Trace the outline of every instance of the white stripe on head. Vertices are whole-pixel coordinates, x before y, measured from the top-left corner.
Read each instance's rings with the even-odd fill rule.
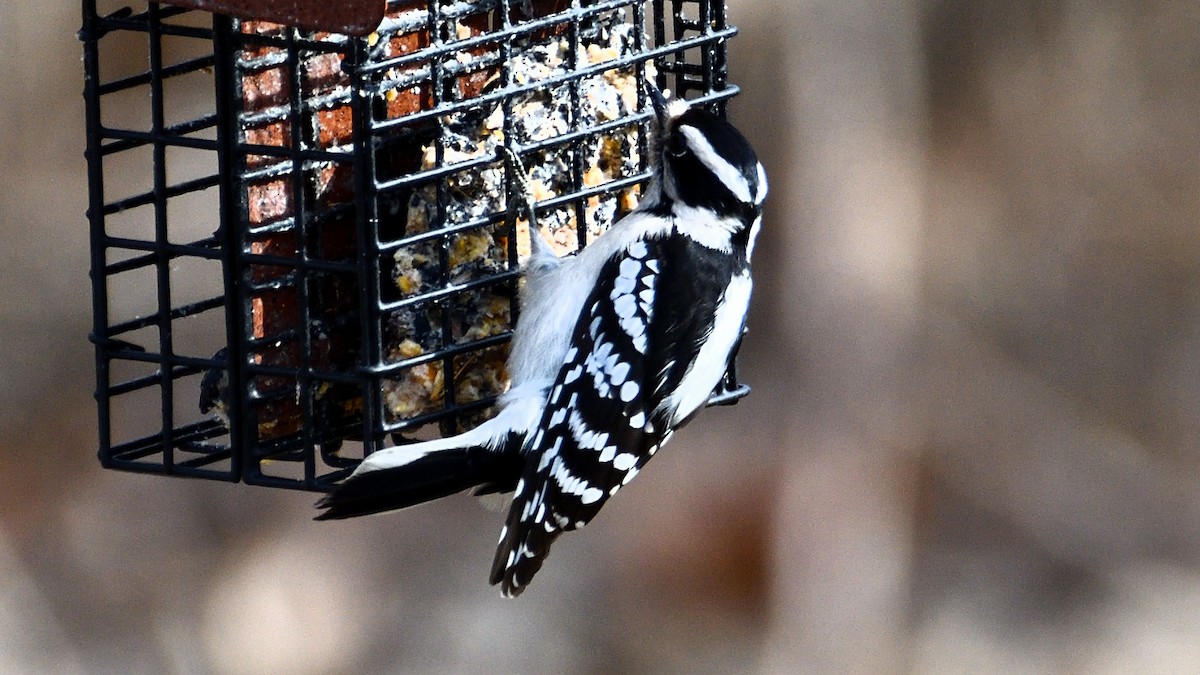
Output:
[[[751,196],[748,182],[741,172],[715,150],[700,130],[685,124],[678,127],[677,131],[683,135],[694,155],[743,203],[751,203]]]

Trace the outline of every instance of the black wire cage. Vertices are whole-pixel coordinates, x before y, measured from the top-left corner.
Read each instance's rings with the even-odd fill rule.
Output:
[[[516,305],[519,261],[528,248],[528,224],[508,207],[517,184],[498,149],[506,145],[521,155],[542,228],[562,252],[577,250],[632,207],[647,176],[650,117],[642,83],[649,78],[680,96],[703,101],[720,113],[736,89],[727,82],[725,41],[733,35],[723,3],[700,0],[391,0],[376,32],[357,37],[153,3],[135,7],[83,0],[83,28],[97,388],[101,462],[110,468],[326,491],[368,453],[386,444],[453,432],[482,421],[505,386],[504,362]],[[712,403],[731,403],[748,392],[731,370]]]

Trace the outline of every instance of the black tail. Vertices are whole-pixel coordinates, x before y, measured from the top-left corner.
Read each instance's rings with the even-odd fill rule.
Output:
[[[514,488],[522,470],[522,458],[519,452],[499,452],[473,447],[439,450],[397,467],[377,469],[352,475],[316,504],[323,512],[315,516],[316,520],[343,519],[400,509],[454,494],[478,486],[480,492],[506,492]]]

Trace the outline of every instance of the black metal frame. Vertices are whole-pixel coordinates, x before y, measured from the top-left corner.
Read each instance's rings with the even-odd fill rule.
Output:
[[[422,185],[436,190],[438,214],[444,213],[446,177],[498,165],[494,155],[451,161],[440,143],[431,168],[396,167],[394,149],[443,128],[448,115],[500,105],[510,120],[513,101],[537,87],[568,85],[573,112],[579,110],[579,82],[613,68],[630,68],[643,79],[648,62],[657,67],[659,84],[718,109],[738,90],[726,82],[725,41],[733,35],[720,0],[575,0],[564,9],[533,20],[514,20],[520,0],[429,3],[421,27],[386,23],[373,38],[350,38],[281,30],[259,35],[237,19],[150,3],[141,11],[98,12],[97,0],[82,1],[94,316],[101,461],[105,467],[325,491],[369,452],[425,424],[438,423],[445,434],[495,401],[494,393],[467,402],[455,392],[456,362],[507,344],[508,330],[463,342],[450,334],[452,302],[476,292],[509,297],[508,321],[516,317],[516,222],[503,209],[457,225],[433,222],[427,231],[410,233],[387,223]],[[576,54],[591,21],[616,12],[632,23],[641,43],[614,60],[581,68],[576,62],[552,80],[521,84],[507,72],[516,40],[555,34]],[[523,157],[550,150],[572,157],[572,189],[537,204],[539,212],[573,208],[579,228],[579,246],[586,245],[585,202],[645,182],[647,171],[589,188],[582,183],[581,143],[625,129],[639,141],[642,167],[646,167],[649,113],[639,112],[518,147]],[[441,407],[407,417],[388,416],[382,384],[409,368],[440,365],[444,388]],[[461,283],[451,283],[448,258],[455,237],[488,228],[509,234],[502,268]],[[439,251],[442,278],[435,289],[400,298],[386,286],[396,251],[426,243]],[[389,317],[416,307],[440,313],[440,345],[412,358],[389,358]],[[351,115],[351,138],[323,146],[313,115],[339,106]],[[109,43],[147,49],[148,65],[113,77],[106,68]],[[407,55],[380,58],[379,42],[411,30],[423,30],[429,44]],[[279,75],[282,97],[248,109],[248,89],[261,74]],[[389,92],[408,90],[428,99],[420,111],[393,118],[386,114]],[[468,12],[488,12],[491,29],[465,38],[447,31]],[[117,118],[126,108],[108,103],[120,96],[150,107],[143,127]],[[490,88],[463,97],[457,83],[476,72],[499,73]],[[125,159],[151,179],[116,198],[113,183],[130,183]],[[734,402],[748,391],[731,370],[717,404]],[[340,63],[332,84],[314,84],[312,63]],[[269,327],[270,300],[283,297],[286,331]],[[203,394],[228,414],[226,422],[200,413],[194,403]],[[249,142],[250,129],[283,130],[280,143]],[[338,180],[349,180],[350,195],[331,199]],[[172,95],[191,101],[177,121]],[[188,295],[197,280],[209,284],[199,298]],[[274,198],[286,211],[262,217]],[[197,98],[195,81],[213,89]],[[293,429],[275,418],[285,409]],[[331,183],[314,188],[317,175]]]

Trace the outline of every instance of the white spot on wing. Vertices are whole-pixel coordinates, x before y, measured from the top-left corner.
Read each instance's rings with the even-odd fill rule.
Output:
[[[632,295],[626,294],[620,296],[615,299],[613,307],[618,316],[624,319],[628,319],[634,316],[637,311],[636,299]]]
[[[550,461],[558,456],[560,452],[563,440],[562,436],[558,436],[551,447],[543,451],[538,466],[538,471],[543,470],[550,462]]]
[[[634,319],[628,321],[622,322],[622,326],[628,335],[635,340],[645,334],[646,326],[644,322],[640,320]]]
[[[565,408],[558,408],[552,415],[550,419],[549,424],[551,427],[556,426],[565,420],[567,412]]]
[[[556,457],[551,469],[551,476],[558,485],[562,493],[578,496],[582,494],[587,487],[586,481],[570,473],[563,461],[561,457]]]
[[[630,370],[630,364],[623,362],[616,364],[611,368],[610,375],[611,384],[615,386],[623,385]]]
[[[619,276],[634,279],[636,279],[641,270],[641,264],[635,258],[624,258],[619,265]]]

